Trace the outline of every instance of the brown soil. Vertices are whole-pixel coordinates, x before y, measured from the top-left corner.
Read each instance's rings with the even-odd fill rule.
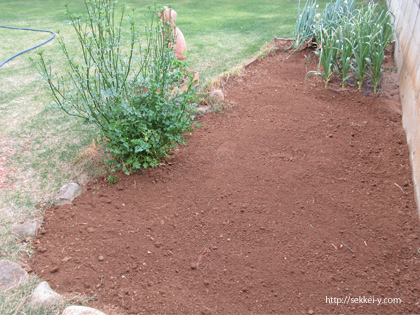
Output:
[[[44,229],[35,245],[37,249],[31,264],[36,273],[60,293],[85,294],[96,298],[89,305],[106,311],[133,314],[349,314],[420,313],[420,225],[413,192],[407,146],[403,129],[396,82],[389,71],[384,86],[385,93],[377,97],[353,89],[341,90],[337,84],[326,90],[318,77],[304,83],[307,50],[286,59],[286,54],[277,53],[249,66],[242,76],[228,83],[224,92],[230,106],[220,113],[202,117],[202,127],[189,136],[189,145],[179,149],[159,167],[131,176],[120,175],[117,183],[110,186],[105,180],[89,184],[73,205],[56,207],[47,212]],[[399,298],[402,303],[391,303],[378,305],[378,298]],[[353,298],[337,306],[332,298]],[[369,303],[368,298],[376,298],[375,303]]]

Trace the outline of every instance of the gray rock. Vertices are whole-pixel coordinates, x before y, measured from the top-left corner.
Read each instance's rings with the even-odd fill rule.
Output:
[[[106,315],[106,314],[98,310],[92,308],[80,306],[70,306],[66,308],[65,308],[62,314],[63,315]]]
[[[221,102],[224,101],[224,95],[222,91],[220,90],[213,90],[215,91],[211,92],[210,97],[217,101]]]
[[[61,187],[59,191],[57,196],[57,200],[59,205],[72,203],[72,202],[75,198],[81,194],[82,190],[82,189],[78,184],[74,183],[70,183]]]
[[[33,292],[30,299],[29,303],[30,307],[34,308],[34,309],[38,308],[51,306],[63,302],[63,300],[62,296],[51,289],[49,285],[46,281],[40,282]]]
[[[27,282],[29,277],[26,271],[18,264],[14,262],[7,260],[0,260],[0,290],[5,291],[11,288],[19,286],[19,285]]]
[[[202,117],[203,116],[212,109],[211,108],[210,106],[206,106],[204,107],[199,107],[195,109],[195,113],[198,117]]]
[[[19,239],[23,239],[28,237],[32,237],[36,236],[37,230],[39,227],[41,222],[37,219],[31,219],[27,220],[23,221],[25,222],[15,224],[13,227],[13,234],[15,234]]]

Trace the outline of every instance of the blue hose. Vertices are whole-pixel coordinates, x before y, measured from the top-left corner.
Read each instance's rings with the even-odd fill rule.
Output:
[[[15,27],[3,26],[0,25],[0,28],[2,28],[12,29],[19,30],[35,31],[42,32],[47,32],[52,34],[52,37],[47,40],[44,42],[33,47],[20,52],[14,55],[6,60],[0,64],[0,68],[1,67],[6,63],[12,59],[24,53],[37,48],[47,43],[53,39],[54,39],[56,35],[53,31],[36,29],[26,28],[19,28]]]

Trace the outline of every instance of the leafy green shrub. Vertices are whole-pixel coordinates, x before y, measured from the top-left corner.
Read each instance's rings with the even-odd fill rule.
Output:
[[[157,16],[157,12],[163,12],[163,6],[159,11],[156,5],[150,8],[143,32],[138,31],[135,22],[130,16],[126,16],[126,7],[122,5],[118,16],[115,0],[85,0],[87,16],[72,14],[66,5],[66,12],[70,23],[73,27],[80,45],[78,54],[72,55],[63,38],[59,37],[59,43],[67,62],[67,70],[65,75],[55,75],[41,52],[37,63],[41,74],[48,84],[53,98],[57,105],[68,114],[82,118],[88,123],[92,123],[98,127],[100,140],[109,156],[108,163],[115,169],[120,169],[129,174],[139,169],[157,165],[164,156],[179,143],[183,143],[182,133],[192,129],[194,116],[190,115],[196,106],[193,102],[195,94],[191,75],[188,74],[186,64],[177,60],[171,46],[176,39],[173,27],[170,23],[163,23]],[[180,87],[188,85],[187,92],[180,93]]]

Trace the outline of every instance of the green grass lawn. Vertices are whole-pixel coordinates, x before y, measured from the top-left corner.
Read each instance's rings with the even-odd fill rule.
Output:
[[[46,87],[29,58],[36,58],[36,50],[19,56],[0,68],[0,138],[7,139],[10,154],[6,156],[9,169],[9,185],[13,188],[0,190],[0,253],[3,259],[17,260],[20,256],[30,254],[30,247],[16,243],[11,233],[13,223],[26,218],[42,216],[41,206],[50,203],[59,187],[71,180],[81,182],[98,172],[89,158],[83,157],[82,153],[95,139],[96,131],[75,118],[67,116],[61,111],[47,106],[52,103]],[[177,25],[183,33],[187,42],[189,68],[200,72],[200,82],[204,85],[206,81],[254,56],[265,43],[273,41],[274,37],[293,37],[299,1],[249,0],[178,0],[171,3],[161,3],[173,7],[178,13]],[[66,22],[65,11],[61,0],[1,0],[0,25],[52,30],[58,32],[72,44],[77,44],[71,28]],[[0,62],[20,51],[35,45],[49,38],[50,34],[0,28]],[[0,294],[0,314],[14,314],[14,305],[20,305],[24,295],[18,292],[7,296]],[[56,39],[40,48],[52,62],[55,69],[60,69],[64,63]],[[126,0],[127,4],[134,9],[134,17],[141,25],[146,6],[154,2],[142,0]],[[84,2],[80,0],[69,1],[69,6],[73,12],[84,13]],[[7,151],[5,147],[0,148],[0,157]],[[328,0],[317,1],[322,8]],[[25,314],[38,314],[27,310]]]

